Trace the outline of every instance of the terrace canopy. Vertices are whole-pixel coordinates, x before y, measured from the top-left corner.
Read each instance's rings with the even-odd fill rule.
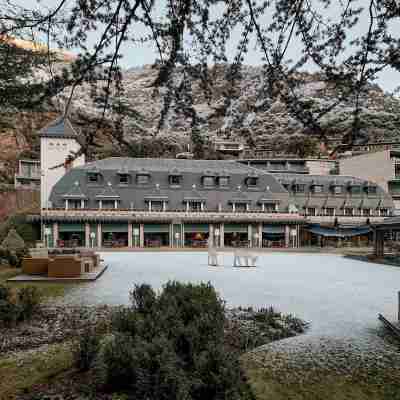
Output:
[[[369,226],[351,227],[343,227],[333,228],[318,226],[310,226],[308,229],[309,232],[325,237],[335,237],[342,238],[358,236],[364,235],[369,233],[373,230]]]

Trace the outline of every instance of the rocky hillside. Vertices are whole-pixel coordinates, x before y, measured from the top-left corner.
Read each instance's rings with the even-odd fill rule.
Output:
[[[157,70],[149,66],[127,70],[123,79],[124,93],[121,102],[129,113],[117,130],[112,125],[98,129],[96,122],[101,112],[95,107],[90,95],[90,88],[84,86],[77,89],[73,99],[71,117],[84,136],[89,134],[94,137],[89,147],[90,157],[102,157],[116,154],[138,156],[174,156],[191,145],[190,121],[184,114],[180,103],[173,100],[161,126],[160,121],[165,99],[163,89],[157,89],[152,85],[157,75]],[[319,151],[319,138],[309,143],[305,140],[303,125],[289,114],[285,104],[278,100],[274,101],[262,95],[264,84],[260,67],[245,67],[232,100],[226,102],[226,94],[229,88],[225,78],[226,67],[218,66],[210,70],[210,91],[206,94],[202,88],[200,80],[193,82],[192,96],[202,139],[207,144],[218,138],[239,140],[248,145],[249,150],[247,155],[251,156],[256,146],[265,146],[273,151],[293,153],[306,143],[310,144],[305,151],[311,155]],[[15,159],[21,155],[38,154],[37,130],[57,115],[57,108],[61,108],[69,93],[65,91],[54,103],[47,113],[19,114],[10,117],[10,126],[0,137],[0,161],[6,161],[2,170],[12,170]],[[394,98],[385,94],[378,86],[372,84],[362,103],[362,115],[363,135],[365,140],[390,140],[396,137],[400,128],[400,102]],[[298,96],[313,109],[329,104],[336,100],[336,95],[317,75],[303,74],[304,84],[298,88]],[[321,123],[328,134],[328,147],[340,143],[351,121],[352,104],[343,102],[322,118]],[[205,155],[211,157],[216,156],[210,149]]]

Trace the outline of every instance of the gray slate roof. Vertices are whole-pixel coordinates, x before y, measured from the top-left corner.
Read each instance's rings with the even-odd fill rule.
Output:
[[[306,207],[333,207],[339,209],[347,203],[349,207],[358,207],[371,208],[380,207],[393,208],[393,203],[389,195],[378,186],[376,196],[363,194],[350,196],[346,189],[349,183],[364,186],[369,183],[364,180],[348,176],[324,176],[270,173],[230,160],[201,160],[130,158],[114,157],[93,162],[71,169],[54,187],[50,199],[55,207],[64,207],[64,196],[69,193],[75,182],[79,180],[79,187],[88,200],[87,204],[88,208],[97,208],[99,198],[120,199],[120,208],[148,209],[148,199],[168,201],[168,210],[185,210],[184,202],[190,200],[205,201],[205,210],[232,210],[231,202],[249,202],[251,210],[260,210],[262,201],[270,199],[278,203],[280,212],[287,212],[289,204],[295,204],[300,210]],[[214,187],[203,186],[202,178],[211,173],[217,177],[229,175],[229,187],[219,187],[217,183]],[[305,193],[289,193],[279,181],[290,183],[302,183],[306,185]],[[344,187],[343,194],[333,196],[331,189],[333,182]],[[258,176],[257,188],[247,187],[246,183],[247,177]],[[145,172],[149,174],[149,182],[144,184],[136,181],[136,176]],[[169,176],[181,174],[181,185],[170,185]],[[98,183],[89,182],[88,173],[97,172],[101,178]],[[323,185],[323,193],[314,193],[310,190],[311,185]],[[119,182],[121,171],[129,175],[128,184]]]
[[[121,158],[117,157],[100,160],[72,169],[56,183],[52,191],[51,200],[54,207],[64,207],[63,196],[70,191],[75,181],[79,181],[81,189],[88,199],[87,206],[91,208],[97,208],[99,198],[115,198],[120,195],[120,208],[148,209],[148,200],[162,200],[167,199],[169,210],[185,210],[184,201],[205,201],[205,209],[210,210],[218,210],[221,204],[222,210],[232,210],[231,201],[239,201],[237,187],[241,186],[241,196],[245,197],[253,209],[260,209],[259,198],[266,195],[274,199],[278,198],[283,207],[288,203],[288,193],[276,179],[273,175],[232,161],[169,159],[147,159]],[[211,173],[216,176],[229,176],[229,187],[219,187],[217,183],[214,187],[203,186],[202,178]],[[258,174],[258,183],[257,188],[247,188],[245,182],[248,177]],[[170,185],[169,175],[181,174],[181,185]],[[149,182],[144,184],[136,180],[136,175],[144,172],[149,173]],[[130,175],[129,184],[120,184],[119,180],[121,170]],[[88,175],[95,172],[101,175],[98,183],[89,182]],[[108,181],[113,186],[108,186]]]
[[[67,117],[62,116],[51,122],[46,126],[39,131],[40,138],[41,137],[64,138],[77,138],[77,133],[71,123]]]

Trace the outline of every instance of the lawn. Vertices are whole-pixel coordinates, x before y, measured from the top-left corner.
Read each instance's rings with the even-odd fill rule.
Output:
[[[45,383],[49,381],[57,375],[69,369],[73,366],[73,355],[70,342],[61,344],[54,344],[38,349],[21,353],[17,357],[12,356],[0,359],[0,400],[8,400],[15,399],[18,393],[26,391],[34,385],[40,383]]]
[[[355,379],[347,379],[339,374],[323,375],[317,383],[298,380],[297,382],[292,381],[287,383],[279,382],[272,378],[269,370],[250,360],[246,355],[242,358],[241,363],[249,382],[252,391],[255,396],[256,400],[390,400],[400,400],[400,392],[398,384],[398,380],[393,377],[388,378],[386,371],[375,371],[373,382],[359,381]],[[314,372],[318,375],[318,370]]]

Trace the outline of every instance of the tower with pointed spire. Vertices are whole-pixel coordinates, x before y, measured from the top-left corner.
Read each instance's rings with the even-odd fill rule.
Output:
[[[72,125],[68,117],[63,115],[50,123],[39,132],[40,138],[41,168],[41,209],[50,207],[49,198],[53,187],[57,182],[70,168],[80,166],[85,164],[85,154],[78,155],[81,149],[81,145],[78,140],[78,134]]]

